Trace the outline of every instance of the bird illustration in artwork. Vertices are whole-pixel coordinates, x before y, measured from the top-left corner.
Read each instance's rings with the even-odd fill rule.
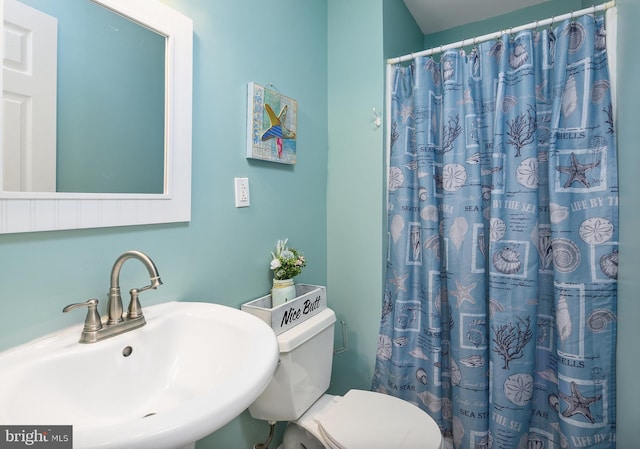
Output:
[[[264,107],[269,117],[270,123],[270,127],[262,134],[261,139],[262,141],[266,141],[270,139],[276,139],[276,143],[278,155],[278,159],[282,157],[283,145],[283,139],[295,139],[296,133],[286,128],[285,123],[288,108],[286,104],[282,109],[279,115],[277,116],[269,104],[265,103]]]

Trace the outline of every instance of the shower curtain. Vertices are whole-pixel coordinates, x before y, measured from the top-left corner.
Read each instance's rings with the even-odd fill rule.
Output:
[[[468,53],[457,49],[442,54],[439,61],[419,56],[408,67],[393,66],[388,184],[388,253],[386,283],[372,389],[404,398],[428,412],[438,423],[449,445],[457,448],[542,449],[576,447],[615,448],[615,365],[618,238],[618,191],[614,118],[606,48],[604,18],[586,15],[540,31],[526,31],[481,44]]]

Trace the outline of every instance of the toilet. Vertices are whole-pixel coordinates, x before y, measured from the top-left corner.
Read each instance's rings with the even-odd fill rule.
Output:
[[[428,414],[412,404],[395,397],[380,393],[360,390],[350,390],[343,397],[324,394],[329,386],[332,365],[335,312],[327,308],[312,317],[277,336],[280,355],[279,364],[271,381],[265,390],[248,409],[252,417],[272,422],[289,421],[284,434],[282,449],[440,449],[443,443],[440,431],[436,423]]]

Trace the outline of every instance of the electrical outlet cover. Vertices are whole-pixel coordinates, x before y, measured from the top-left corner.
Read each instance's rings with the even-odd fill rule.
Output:
[[[238,208],[243,207],[247,207],[250,205],[249,184],[248,178],[234,178],[235,196],[235,206]]]

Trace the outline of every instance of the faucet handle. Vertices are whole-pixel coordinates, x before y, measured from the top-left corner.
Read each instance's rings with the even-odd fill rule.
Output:
[[[130,290],[130,302],[128,308],[127,318],[131,320],[132,319],[138,319],[143,318],[142,308],[139,299],[139,293],[146,290],[150,288],[156,288],[154,287],[148,286],[138,289],[135,288]]]
[[[70,304],[63,308],[63,312],[65,313],[77,308],[81,307],[86,306],[88,309],[84,324],[84,332],[94,332],[102,328],[102,324],[100,316],[97,310],[98,299],[93,298],[86,301],[86,302]]]

